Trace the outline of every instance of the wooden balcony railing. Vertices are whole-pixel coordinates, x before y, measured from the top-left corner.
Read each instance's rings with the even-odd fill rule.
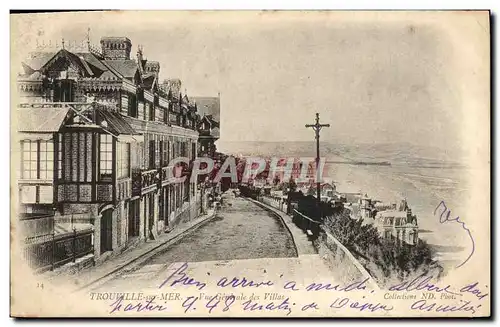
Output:
[[[132,171],[132,195],[138,195],[143,194],[156,189],[160,180],[159,173],[157,169],[153,169],[145,171],[141,171],[140,168]]]
[[[161,177],[161,182],[162,186],[168,184],[174,180],[174,167],[170,166],[166,167],[162,167],[161,170],[160,179]]]
[[[191,160],[190,164],[180,164],[176,167],[170,166],[145,171],[141,171],[139,168],[132,171],[132,195],[135,196],[147,193],[158,188],[174,182],[176,176],[181,178],[183,177],[190,178],[193,164]]]

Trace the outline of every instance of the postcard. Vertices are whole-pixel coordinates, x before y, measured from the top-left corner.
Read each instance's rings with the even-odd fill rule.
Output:
[[[11,14],[11,317],[291,317],[371,318],[376,317],[489,317],[491,313],[490,114],[490,13],[486,11],[106,11]]]

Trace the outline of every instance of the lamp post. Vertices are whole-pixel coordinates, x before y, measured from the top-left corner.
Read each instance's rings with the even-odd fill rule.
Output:
[[[319,217],[321,221],[321,214],[320,210],[321,206],[321,194],[320,190],[321,186],[320,177],[320,155],[319,146],[320,132],[323,127],[330,127],[330,124],[320,124],[319,119],[320,121],[319,114],[320,113],[316,113],[316,120],[315,124],[306,124],[305,127],[307,128],[311,128],[313,129],[315,133],[316,145],[316,173],[317,195],[317,202]]]

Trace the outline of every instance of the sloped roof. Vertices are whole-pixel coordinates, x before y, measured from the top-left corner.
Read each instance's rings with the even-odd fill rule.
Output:
[[[154,74],[147,73],[149,74],[144,75],[143,78],[143,84],[144,88],[148,89],[149,91],[153,86],[156,78]]]
[[[100,116],[106,121],[111,132],[115,134],[138,135],[138,134],[123,117],[123,116],[118,113],[110,111],[100,109],[96,109]]]
[[[157,61],[148,61],[145,63],[145,67],[159,68],[160,66],[159,62]]]
[[[109,66],[117,71],[126,78],[133,78],[138,70],[138,66],[135,60],[104,60],[105,64],[109,65]]]
[[[94,73],[83,58],[75,54],[64,49],[61,49],[50,58],[39,70],[43,71],[50,62],[54,60],[59,56],[64,56],[70,60],[74,65],[78,66],[81,70],[85,71],[86,75],[92,76],[95,74]]]
[[[170,78],[172,79],[167,79],[162,82],[160,86],[161,89],[167,94],[170,92],[175,99],[179,99],[179,97],[181,94],[181,89],[182,83],[180,79],[174,78]]]
[[[196,103],[198,112],[201,116],[206,115],[212,115],[211,119],[217,122],[220,122],[220,97],[191,97],[191,100],[194,100]]]
[[[206,116],[202,116],[202,119],[208,120],[211,126],[211,128],[218,128],[220,127],[220,123],[218,121],[214,120],[212,115],[204,115]]]
[[[46,107],[42,108],[17,108],[18,120],[18,132],[30,132],[51,133],[59,130],[67,115],[69,108],[65,107]]]

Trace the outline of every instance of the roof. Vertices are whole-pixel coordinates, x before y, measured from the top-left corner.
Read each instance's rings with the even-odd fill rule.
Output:
[[[387,210],[378,212],[379,217],[392,217],[401,218],[405,218],[407,217],[407,213],[406,211],[391,210]]]
[[[150,67],[154,69],[159,69],[160,65],[161,64],[157,61],[148,61],[145,63],[145,67],[147,68]]]
[[[87,75],[92,76],[94,73],[83,58],[83,57],[76,55],[76,54],[64,49],[62,49],[55,53],[47,62],[46,60],[45,64],[39,69],[43,71],[49,63],[53,62],[52,63],[62,56],[67,58],[68,59],[74,64],[82,69]]]
[[[180,79],[176,78],[170,78],[172,79],[167,79],[162,82],[160,86],[161,89],[167,94],[170,92],[175,99],[179,99],[179,97],[181,93],[181,89],[182,83]]]
[[[110,41],[117,42],[115,41],[122,42],[127,42],[131,43],[131,40],[129,38],[125,37],[107,36],[103,36],[102,38],[101,36],[100,42],[106,41]]]
[[[219,128],[220,126],[219,122],[215,120],[214,119],[212,115],[206,115],[202,117],[204,118],[202,119],[204,119],[208,120],[211,125],[212,128]]]
[[[138,71],[138,66],[135,60],[104,60],[104,63],[108,65],[113,69],[117,71],[126,78],[132,78],[135,76],[137,69]]]
[[[58,131],[66,118],[69,108],[67,107],[48,107],[43,108],[17,108],[18,116],[18,132],[39,132],[50,133]]]
[[[106,66],[104,66],[101,62],[94,54],[88,52],[85,52],[81,53],[76,53],[76,55],[83,58],[90,66],[94,71],[94,69],[102,71],[106,71],[108,70]]]
[[[101,109],[96,109],[102,119],[103,118],[107,123],[108,128],[112,133],[120,135],[120,134],[135,135],[139,135],[123,117],[123,116],[118,113]]]
[[[191,97],[191,100],[194,100],[197,106],[198,113],[200,113],[200,115],[212,115],[212,119],[218,122],[220,122],[220,97]]]
[[[143,84],[144,88],[149,90],[153,87],[155,79],[156,78],[154,74],[146,74],[143,78]]]

